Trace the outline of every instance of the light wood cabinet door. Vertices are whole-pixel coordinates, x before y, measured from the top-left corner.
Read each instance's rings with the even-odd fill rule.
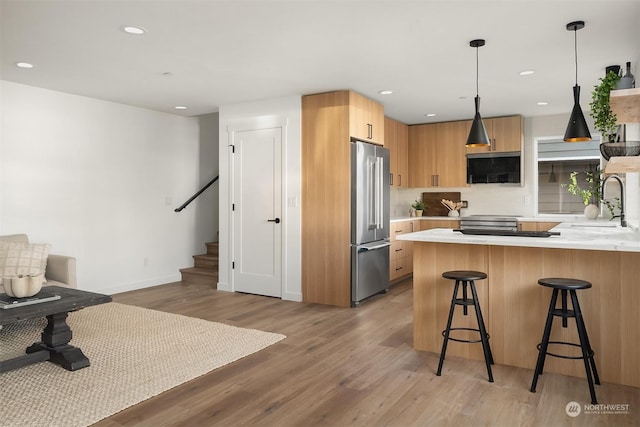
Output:
[[[457,122],[450,122],[409,126],[408,149],[409,186],[414,188],[449,187],[461,187],[466,186],[466,169],[465,144],[472,121],[461,121]]]
[[[407,188],[409,183],[408,150],[408,125],[398,122],[397,127],[397,174],[398,178],[396,187]]]
[[[418,222],[420,226],[420,231],[428,230],[436,228],[447,228],[456,229],[460,227],[460,220],[422,220]]]
[[[491,147],[471,147],[467,148],[467,153],[490,152],[513,152],[522,150],[523,136],[523,117],[519,115],[513,116],[483,119],[487,133],[491,141]]]
[[[390,155],[390,183],[391,187],[398,187],[398,145],[397,136],[398,122],[390,118],[386,117],[384,119],[384,133],[385,147],[389,149]]]
[[[409,178],[408,183],[409,187],[414,188],[427,188],[436,186],[436,178],[437,172],[435,167],[436,161],[436,147],[438,135],[437,124],[426,124],[409,126],[408,133],[408,174]]]
[[[525,222],[518,222],[517,227],[518,231],[548,231],[552,228],[559,224],[559,222],[545,222],[541,221],[541,222],[536,221],[534,222],[527,221]]]
[[[413,259],[413,242],[395,239],[399,235],[410,233],[418,230],[418,224],[419,220],[409,220],[405,221],[400,221],[391,223],[391,234],[390,238],[391,242],[390,257],[390,281],[394,281],[412,273]]]
[[[390,150],[390,179],[391,187],[396,188],[408,188],[408,126],[385,116],[384,121],[384,133],[385,147]]]
[[[349,110],[350,114],[349,121],[350,136],[357,138],[357,139],[381,145],[384,145],[384,109],[382,105],[357,93],[349,91]]]
[[[466,147],[465,145],[471,125],[471,121],[459,121],[453,122],[437,123],[437,145],[435,149],[436,157],[435,156],[436,184],[437,187],[462,187],[466,186]]]

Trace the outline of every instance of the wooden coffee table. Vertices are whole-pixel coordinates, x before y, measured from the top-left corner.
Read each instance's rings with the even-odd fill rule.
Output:
[[[72,332],[66,321],[69,312],[77,311],[83,308],[105,303],[112,302],[111,296],[81,290],[55,286],[43,287],[61,297],[57,300],[44,302],[7,309],[0,308],[0,325],[7,325],[23,320],[46,317],[48,322],[41,335],[41,340],[28,347],[25,355],[10,359],[0,361],[0,372],[18,368],[34,363],[48,360],[59,365],[68,370],[73,371],[89,366],[89,360],[80,349],[68,344],[72,338]]]

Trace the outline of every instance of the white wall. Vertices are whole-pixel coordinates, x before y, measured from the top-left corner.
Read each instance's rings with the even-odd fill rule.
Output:
[[[302,301],[301,282],[301,123],[301,96],[289,97],[224,106],[220,107],[220,145],[219,149],[220,165],[220,206],[219,210],[220,226],[220,261],[218,290],[234,291],[231,271],[232,247],[230,242],[232,225],[231,210],[231,182],[229,174],[231,157],[230,156],[228,127],[238,123],[256,119],[268,122],[273,120],[286,121],[284,148],[284,169],[282,178],[285,183],[283,198],[287,206],[283,211],[283,222],[284,270],[283,274],[284,286],[282,298],[286,300]],[[295,202],[295,206],[290,206],[290,202]]]
[[[52,253],[77,256],[78,287],[82,289],[100,292],[113,293],[180,280],[179,268],[192,266],[192,255],[204,252],[204,242],[212,240],[213,225],[202,226],[197,203],[181,213],[172,210],[200,188],[200,176],[213,174],[217,168],[214,163],[208,173],[202,172],[199,120],[4,81],[0,81],[1,103],[0,178],[0,234],[27,233],[32,241],[52,243]]]
[[[219,113],[206,114],[198,117],[200,134],[199,139],[199,146],[198,189],[200,189],[218,175],[219,165]],[[196,235],[208,242],[217,241],[218,237],[217,235],[219,228],[218,209],[219,187],[219,181],[211,186],[193,201],[193,208],[190,206],[185,209],[195,209],[197,230]],[[197,253],[204,253],[206,247],[201,247]]]

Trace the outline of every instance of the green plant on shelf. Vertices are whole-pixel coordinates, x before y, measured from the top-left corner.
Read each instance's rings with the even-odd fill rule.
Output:
[[[425,201],[420,200],[416,199],[411,206],[413,209],[423,211],[428,206],[423,202]]]
[[[612,71],[609,71],[605,77],[599,79],[601,83],[593,88],[592,95],[592,100],[589,105],[590,107],[590,114],[594,121],[594,127],[601,132],[604,137],[610,142],[614,142],[616,137],[617,121],[616,114],[611,111],[610,104],[610,91],[615,89],[617,83],[620,79],[620,76]]]

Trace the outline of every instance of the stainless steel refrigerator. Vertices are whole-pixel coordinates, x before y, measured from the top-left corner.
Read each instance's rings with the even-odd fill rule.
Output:
[[[389,198],[390,174],[389,149],[360,141],[352,141],[351,147],[351,305],[356,306],[363,300],[375,294],[389,290],[389,257],[390,247]]]

